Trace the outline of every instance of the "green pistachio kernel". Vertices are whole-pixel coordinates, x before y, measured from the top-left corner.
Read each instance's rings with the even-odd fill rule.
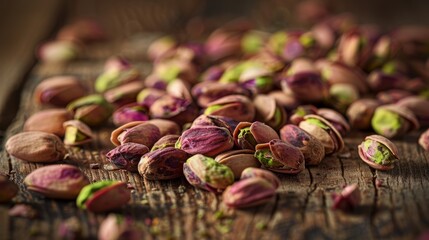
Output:
[[[263,89],[270,88],[272,86],[273,82],[272,78],[269,76],[264,76],[262,77],[257,77],[255,80],[255,84],[258,88]]]
[[[241,44],[243,51],[250,54],[258,52],[262,47],[263,45],[263,40],[260,35],[254,34],[248,34],[243,37]]]
[[[99,105],[103,105],[103,106],[111,108],[110,104],[104,99],[102,95],[97,94],[93,94],[77,99],[70,103],[67,107],[67,109],[72,111],[80,107],[96,104]]]
[[[238,137],[238,139],[245,139],[250,145],[255,146],[257,143],[253,135],[250,130],[250,127],[248,127],[240,129]]]
[[[268,149],[263,149],[261,150],[257,150],[254,155],[260,161],[262,165],[271,168],[280,168],[284,165],[274,159],[270,150]]]
[[[229,69],[227,69],[219,80],[219,82],[226,83],[234,83],[238,82],[240,76],[246,67],[248,67],[248,63],[244,62],[236,65]]]
[[[281,54],[283,50],[283,48],[288,38],[286,33],[284,32],[278,32],[274,34],[273,34],[270,39],[269,41],[269,45],[274,52],[274,53],[279,54]]]
[[[308,34],[302,34],[304,35],[300,36],[299,41],[303,46],[309,48],[307,47],[311,47],[315,43],[315,39],[311,36]]]
[[[327,130],[325,129],[330,129],[330,127],[325,124],[321,121],[315,118],[311,118],[304,120],[309,123],[317,126],[321,128]]]
[[[395,134],[403,125],[403,118],[399,115],[398,114],[383,108],[378,108],[375,112],[373,117],[371,121],[371,124],[375,132],[381,135],[386,136],[390,136],[395,135]]]
[[[65,134],[65,138],[64,142],[70,143],[74,143],[83,141],[83,140],[87,139],[87,135],[86,135],[79,131],[79,129],[75,127],[69,126],[70,127],[66,127]]]
[[[223,185],[223,183],[228,182],[232,184],[234,181],[234,175],[231,169],[225,165],[223,165],[217,162],[212,158],[206,157],[204,160],[205,167],[206,173],[204,177],[204,181],[214,186],[218,186],[219,184]]]
[[[181,68],[178,66],[172,65],[168,65],[168,67],[163,68],[162,71],[159,71],[157,72],[159,77],[163,80],[169,83],[170,82],[176,79],[179,75],[181,71]]]
[[[377,164],[384,165],[391,165],[396,159],[396,158],[388,148],[382,144],[370,139],[367,139],[363,144],[363,150],[369,158],[371,160],[375,163]]]
[[[112,185],[117,183],[117,181],[107,180],[103,180],[105,181],[101,181],[90,184],[84,187],[80,192],[76,200],[76,203],[79,208],[85,209],[86,207],[85,205],[86,201],[92,197],[94,193],[101,189]]]
[[[281,125],[283,119],[282,118],[282,114],[280,109],[278,108],[280,107],[277,107],[274,114],[274,124],[272,125],[276,126],[280,126],[280,123]]]
[[[211,106],[207,108],[206,109],[204,112],[205,115],[209,115],[218,110],[222,108],[224,106],[222,105],[214,105],[212,106]]]

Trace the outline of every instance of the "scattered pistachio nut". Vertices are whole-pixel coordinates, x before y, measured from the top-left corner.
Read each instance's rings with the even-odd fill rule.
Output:
[[[241,180],[249,178],[258,177],[262,178],[266,180],[271,183],[275,190],[276,189],[280,186],[281,183],[280,180],[273,172],[259,168],[252,167],[248,167],[242,171],[240,178]]]
[[[63,123],[73,118],[73,114],[65,109],[47,109],[35,113],[28,118],[25,122],[23,129],[25,131],[38,131],[55,134],[60,137],[64,137],[65,131],[63,125]],[[49,119],[49,123],[45,123],[46,119]]]
[[[41,163],[45,163],[54,162],[60,160],[64,158],[67,152],[63,143],[61,139],[57,136],[53,134],[49,133],[34,131],[24,132],[14,135],[8,139],[5,145],[5,149],[11,156],[30,162]]]
[[[96,94],[91,94],[93,95],[88,95],[77,99],[67,105],[67,109],[74,113],[74,119],[79,120],[85,123],[90,126],[97,126],[105,122],[111,115],[113,111],[113,107],[100,95]]]
[[[28,189],[39,193],[49,198],[64,199],[75,199],[83,187],[89,184],[89,180],[85,175],[80,169],[72,165],[64,164],[56,164],[38,168],[25,177],[24,182]]]
[[[267,125],[258,121],[252,123],[248,122],[240,122],[235,129],[233,135],[234,141],[237,146],[243,149],[247,149],[254,150],[257,144],[266,143],[274,139],[281,139],[277,133],[274,129]]]
[[[114,125],[118,127],[127,123],[135,121],[145,121],[149,120],[149,116],[147,107],[141,104],[137,103],[131,103],[123,106],[122,106],[113,112],[112,118]]]
[[[322,117],[331,123],[331,124],[343,137],[350,131],[350,127],[346,119],[344,118],[342,114],[332,109],[324,108],[319,108],[316,115],[318,115]]]
[[[245,208],[260,205],[272,200],[276,193],[276,190],[270,182],[263,178],[259,177],[251,177],[236,182],[225,190],[223,194],[223,203],[229,207],[236,208]]]
[[[142,156],[140,161],[138,165],[138,170],[140,174],[145,178],[151,180],[164,180],[177,178],[183,176],[183,164],[185,163],[189,156],[185,151],[172,147],[164,148],[149,152]]]
[[[253,100],[254,105],[256,110],[256,119],[266,124],[276,130],[279,130],[287,121],[287,114],[283,107],[278,104],[276,100],[272,97],[268,95],[258,94],[260,95],[255,96]]]
[[[132,142],[142,144],[150,148],[154,145],[155,142],[161,138],[161,134],[159,128],[153,124],[148,122],[136,121],[125,124],[118,128],[112,131],[110,140],[114,145],[118,146],[128,142]]]
[[[85,96],[88,90],[84,87],[79,79],[73,76],[55,76],[45,79],[37,85],[34,91],[34,98],[37,103],[45,105],[51,105],[59,107],[64,107],[72,101]]]
[[[149,152],[149,148],[142,144],[129,142],[118,146],[107,153],[106,156],[107,160],[114,164],[119,168],[127,170],[131,172],[138,172],[138,165],[140,160],[143,155]]]
[[[332,197],[334,202],[332,207],[334,208],[332,209],[339,209],[345,211],[350,211],[354,209],[360,204],[361,200],[361,194],[359,188],[357,184],[352,184],[345,187],[344,188],[340,194],[333,194]]]
[[[94,137],[91,129],[84,123],[78,120],[70,120],[63,123],[63,126],[65,130],[64,143],[65,145],[72,146],[77,146],[86,144],[92,141]]]
[[[376,109],[380,104],[381,103],[377,100],[373,99],[366,98],[368,99],[359,99],[351,104],[348,108],[346,114],[348,118],[350,124],[354,129],[365,130],[370,128],[371,126],[371,120]]]
[[[246,122],[253,122],[256,112],[254,104],[250,100],[250,99],[244,96],[240,95],[230,95],[221,98],[209,103],[207,107],[204,112],[205,115],[218,115],[228,117],[235,120],[239,122],[245,121]]]
[[[156,150],[165,148],[170,147],[175,147],[175,145],[180,135],[170,134],[169,134],[162,137],[155,143],[151,149],[151,151],[155,151]]]
[[[372,118],[371,123],[372,127],[377,134],[384,136],[388,138],[392,138],[402,136],[407,133],[411,131],[419,128],[419,123],[413,112],[405,107],[398,105],[394,105],[390,104],[381,106],[376,109]]]
[[[3,203],[8,202],[14,198],[17,194],[19,190],[17,185],[6,176],[2,174],[0,174],[0,203]]]
[[[109,214],[101,223],[98,232],[98,240],[119,240],[123,239],[136,240],[142,239],[141,232],[137,228],[133,226],[133,223],[131,219],[121,215],[117,214]]]
[[[84,187],[80,192],[76,200],[76,203],[79,208],[88,210],[95,213],[104,212],[116,209],[121,207],[127,204],[131,198],[131,192],[127,187],[126,183],[118,181],[106,180],[95,182]]]
[[[393,168],[395,162],[399,159],[398,152],[396,145],[387,138],[380,135],[371,135],[366,137],[365,137],[364,141],[358,146],[358,152],[361,159],[363,161],[371,167],[378,170],[389,170]]]
[[[221,153],[215,157],[215,161],[216,161],[227,166],[233,171],[235,179],[239,179],[244,169],[251,167],[258,168],[262,165],[258,161],[254,156],[254,150],[245,149],[243,150],[233,150]]]

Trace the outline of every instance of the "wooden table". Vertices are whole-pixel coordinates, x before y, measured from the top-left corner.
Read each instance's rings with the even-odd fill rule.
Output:
[[[429,229],[429,155],[416,144],[418,131],[395,141],[402,157],[393,170],[386,172],[372,170],[360,160],[357,154],[357,146],[368,133],[354,132],[345,138],[346,150],[344,154],[325,157],[320,166],[308,168],[296,176],[278,175],[282,181],[277,197],[267,204],[245,210],[234,210],[223,208],[220,196],[191,187],[184,178],[172,181],[145,181],[140,175],[122,171],[108,171],[103,168],[106,152],[113,148],[108,139],[113,126],[106,126],[96,130],[96,142],[84,148],[69,148],[69,157],[65,162],[78,165],[92,181],[107,179],[116,179],[130,183],[134,187],[131,203],[117,212],[131,217],[143,231],[145,239],[413,239]],[[145,49],[155,35],[154,30],[172,31],[175,24],[184,22],[185,18],[205,7],[196,0],[187,0],[166,9],[166,0],[139,2],[129,1],[118,3],[114,1],[68,1],[42,0],[36,4],[21,0],[11,5],[3,3],[7,21],[0,21],[1,30],[5,29],[5,37],[1,37],[0,72],[0,107],[1,113],[0,124],[4,139],[21,131],[24,122],[29,115],[41,109],[32,102],[32,92],[37,83],[49,76],[71,74],[81,77],[88,87],[92,87],[93,80],[101,72],[105,59],[114,54],[120,54],[130,58],[146,75],[150,70],[150,64],[145,58]],[[0,164],[0,172],[10,175],[11,179],[19,185],[20,192],[11,204],[0,204],[0,239],[57,239],[58,226],[64,221],[75,216],[81,223],[82,237],[86,239],[96,239],[99,224],[107,214],[95,214],[77,209],[73,201],[62,201],[47,199],[28,191],[22,182],[24,177],[42,164],[27,163],[10,157],[2,149]],[[112,40],[93,45],[87,48],[83,58],[63,65],[53,65],[34,61],[34,50],[41,40],[47,39],[63,24],[81,16],[92,17],[105,26]],[[355,211],[348,213],[332,209],[331,195],[340,191],[343,185],[358,183],[362,193],[362,203]],[[8,217],[8,210],[15,203],[28,203],[38,210],[39,216],[34,219]],[[98,169],[90,169],[89,163],[99,163],[102,167]],[[233,9],[228,14],[236,14]]]

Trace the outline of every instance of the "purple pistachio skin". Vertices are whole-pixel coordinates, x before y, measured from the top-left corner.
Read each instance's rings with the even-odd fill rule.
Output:
[[[198,110],[196,106],[191,102],[187,100],[175,97],[169,95],[165,95],[154,102],[151,106],[149,110],[152,118],[157,118],[166,119],[174,121],[180,125],[184,125],[184,124],[192,122],[198,115]]]
[[[244,121],[252,122],[255,116],[256,112],[255,106],[252,101],[247,97],[240,95],[228,95],[212,102],[210,102],[209,106],[205,109],[204,114],[207,115],[218,115],[227,117],[239,122]]]
[[[209,82],[202,82],[195,85],[192,89],[192,94],[195,99],[200,107],[208,107],[209,103],[226,96],[231,95],[239,95],[250,96],[250,92],[236,83]]]
[[[113,122],[118,127],[126,123],[134,121],[145,121],[149,120],[149,118],[148,109],[144,106],[140,104],[136,103],[132,103],[123,106],[118,109],[114,112],[112,116]]]
[[[315,102],[323,100],[327,95],[327,87],[322,78],[320,74],[316,72],[301,72],[288,76],[282,79],[281,84],[283,91],[287,92],[291,91],[297,99],[303,102]]]
[[[387,90],[396,89],[402,88],[406,83],[407,79],[406,77],[399,74],[391,74],[385,73],[379,70],[375,70],[368,75],[367,80],[368,84],[370,87],[374,92],[378,92]]]
[[[242,180],[245,179],[249,178],[258,177],[263,178],[271,183],[275,190],[276,189],[280,186],[281,183],[280,180],[273,172],[259,168],[249,167],[242,171],[240,179]]]
[[[175,147],[175,145],[180,136],[180,135],[173,134],[169,134],[162,137],[155,143],[151,149],[151,151],[155,151],[156,150],[165,148],[170,147]]]
[[[229,207],[236,208],[245,208],[260,205],[265,203],[271,200],[276,194],[276,190],[270,182],[263,178],[259,177],[251,177],[253,178],[248,178],[238,181],[226,189],[223,194],[223,203]]]
[[[200,116],[196,118],[193,122],[191,127],[200,126],[213,126],[224,127],[228,129],[232,135],[239,122],[233,119],[224,116],[208,115],[200,115]]]
[[[106,154],[106,158],[112,163],[118,167],[132,172],[138,172],[138,165],[142,156],[149,152],[149,148],[142,144],[129,142],[119,146],[113,149]]]
[[[342,135],[340,136],[344,136],[350,131],[350,127],[347,121],[343,116],[342,114],[334,110],[326,108],[321,108],[317,110],[317,114],[325,119],[330,122],[333,127]]]
[[[150,152],[142,156],[140,161],[138,165],[138,170],[140,174],[145,178],[149,180],[163,180],[174,179],[183,176],[183,164],[185,163],[189,156],[186,152],[176,148],[172,147],[167,147],[162,149],[158,149]]]
[[[333,194],[332,196],[334,203],[332,207],[334,209],[338,209],[344,211],[350,211],[354,209],[360,204],[361,200],[361,194],[359,188],[357,184],[353,184],[345,187],[340,194]]]
[[[276,131],[269,126],[261,122],[256,121],[252,123],[248,122],[240,122],[234,131],[233,136],[235,144],[242,149],[247,149],[254,150],[257,144],[266,143],[274,139],[280,139],[280,138]]]
[[[155,142],[161,138],[161,133],[158,127],[148,122],[142,122],[136,121],[125,124],[118,128],[114,130],[111,134],[111,141],[114,145],[118,146],[125,143],[130,142],[143,144],[149,148],[151,148]]]
[[[178,140],[176,144],[176,148],[179,148],[192,155],[197,154],[203,154],[210,157],[213,157],[222,152],[232,149],[234,145],[233,139],[228,129],[222,127],[212,126],[197,126],[184,131]]]
[[[426,151],[429,152],[429,129],[428,129],[422,133],[419,138],[418,142],[421,147]]]

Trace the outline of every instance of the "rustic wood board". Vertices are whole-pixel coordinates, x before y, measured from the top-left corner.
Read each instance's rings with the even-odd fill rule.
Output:
[[[108,142],[113,125],[108,125],[96,130],[96,141],[87,147],[79,148],[69,148],[69,157],[63,162],[78,165],[91,181],[114,179],[128,182],[134,187],[130,204],[116,212],[130,216],[144,233],[144,239],[413,239],[429,229],[429,155],[416,144],[418,136],[417,132],[395,141],[399,149],[401,159],[393,170],[386,172],[372,170],[360,160],[357,154],[357,146],[368,133],[354,132],[345,138],[346,149],[343,154],[326,157],[319,166],[310,168],[295,176],[279,175],[282,184],[275,199],[264,205],[244,210],[226,209],[221,203],[221,196],[191,187],[184,178],[170,181],[147,181],[137,174],[120,170],[110,171],[103,169],[106,162],[105,153],[114,147]],[[142,33],[134,35],[137,30],[150,29],[152,23],[143,23],[139,17],[152,12],[143,8],[136,8],[131,4],[115,9],[112,1],[102,5],[93,0],[94,5],[92,9],[80,1],[69,8],[69,19],[86,14],[95,17],[118,37],[111,41],[94,45],[88,48],[84,58],[64,65],[50,65],[39,63],[32,69],[26,80],[17,117],[7,130],[5,139],[21,131],[24,122],[29,115],[41,109],[32,100],[33,88],[44,78],[55,75],[68,74],[79,76],[88,87],[92,87],[93,80],[101,72],[104,60],[111,55],[120,54],[129,57],[146,74],[150,69],[150,64],[144,61],[144,50],[153,35]],[[62,201],[47,199],[26,189],[22,182],[25,176],[42,164],[28,163],[9,157],[3,149],[0,156],[0,172],[9,174],[12,180],[19,185],[20,191],[13,203],[0,205],[0,239],[57,239],[58,226],[72,216],[80,220],[83,239],[96,239],[99,224],[107,214],[95,214],[77,209],[73,201]],[[345,184],[358,183],[362,193],[362,204],[350,214],[332,209],[332,193],[339,192]],[[35,219],[8,217],[8,210],[14,203],[28,203],[38,210],[39,216]],[[174,16],[167,19],[160,18],[154,24],[164,23],[167,29]],[[100,163],[100,169],[90,169],[89,163]],[[138,19],[130,25],[125,24],[131,19]]]

